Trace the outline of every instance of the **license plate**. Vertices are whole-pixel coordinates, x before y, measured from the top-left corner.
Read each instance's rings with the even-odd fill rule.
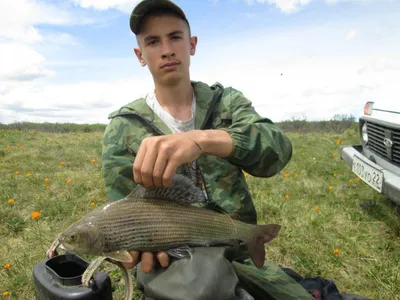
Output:
[[[362,180],[377,191],[381,193],[382,192],[382,188],[384,177],[383,172],[373,167],[357,156],[355,155],[353,159],[352,171]]]

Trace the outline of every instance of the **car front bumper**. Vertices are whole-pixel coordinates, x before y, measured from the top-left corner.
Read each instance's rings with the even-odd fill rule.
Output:
[[[368,161],[368,164],[377,169],[383,172],[384,178],[382,189],[382,194],[388,196],[391,200],[400,205],[400,176],[397,175],[389,171],[380,165],[367,158],[363,153],[362,145],[355,145],[351,146],[340,146],[340,156],[342,160],[343,160],[352,168],[354,154],[366,161]],[[379,159],[376,158],[376,159],[379,164]]]

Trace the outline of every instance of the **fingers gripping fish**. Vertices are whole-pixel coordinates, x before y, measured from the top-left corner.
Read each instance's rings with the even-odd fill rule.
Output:
[[[176,175],[173,180],[172,186],[164,189],[151,188],[149,189],[139,185],[128,195],[124,198],[97,208],[78,221],[72,224],[62,232],[53,244],[59,243],[66,252],[106,257],[116,262],[131,262],[132,258],[128,251],[154,252],[163,251],[173,251],[178,248],[221,245],[230,245],[234,242],[238,241],[246,244],[251,259],[258,268],[263,267],[265,258],[265,248],[264,244],[274,239],[280,231],[280,225],[276,224],[258,225],[249,224],[233,219],[226,214],[195,206],[190,204],[200,203],[206,200],[201,190],[194,186],[191,180],[181,175]]]

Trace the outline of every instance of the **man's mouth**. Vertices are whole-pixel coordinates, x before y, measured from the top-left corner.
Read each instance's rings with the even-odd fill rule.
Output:
[[[170,63],[169,63],[162,65],[163,66],[160,68],[164,69],[162,68],[167,68],[175,66],[179,64],[178,62],[172,62]]]

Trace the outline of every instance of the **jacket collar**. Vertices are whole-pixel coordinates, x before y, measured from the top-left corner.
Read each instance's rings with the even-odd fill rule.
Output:
[[[215,93],[217,93],[219,89],[223,88],[221,84],[216,83],[210,87],[205,83],[197,81],[191,81],[191,82],[196,98],[195,129],[200,129],[213,107],[213,100]],[[119,116],[131,116],[144,119],[160,130],[165,134],[169,134],[172,133],[170,129],[146,103],[145,98],[142,97],[120,108],[119,110],[115,111],[108,116],[109,119]]]

